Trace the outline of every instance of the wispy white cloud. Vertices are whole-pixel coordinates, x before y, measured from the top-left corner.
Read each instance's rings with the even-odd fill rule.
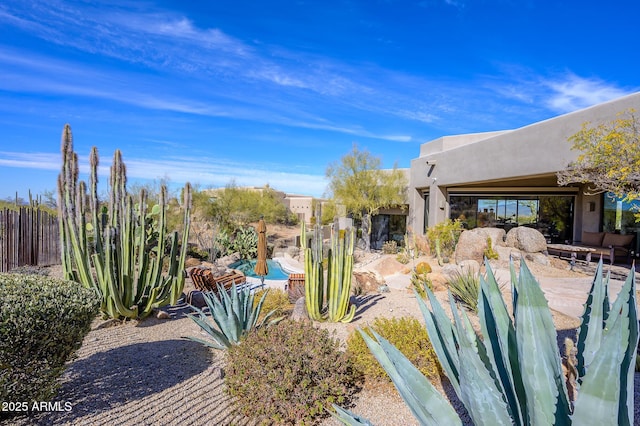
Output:
[[[165,159],[134,158],[124,159],[127,166],[127,175],[130,180],[154,180],[168,177],[172,183],[181,184],[188,182],[206,187],[221,187],[233,181],[242,186],[261,186],[267,184],[285,192],[309,194],[320,197],[325,191],[327,182],[323,175],[310,174],[291,172],[291,165],[270,163],[222,161],[218,159],[203,157],[174,157]],[[33,169],[59,172],[61,159],[60,154],[46,153],[29,153],[0,151],[0,166],[23,169]],[[81,174],[87,175],[89,171],[88,156],[79,156]],[[101,163],[99,173],[102,182],[108,182],[109,166]]]
[[[544,82],[552,91],[548,104],[550,108],[556,111],[564,113],[573,111],[591,106],[617,98],[631,93],[632,91],[622,89],[602,80],[595,78],[585,78],[572,74],[568,74],[567,76],[559,80]]]

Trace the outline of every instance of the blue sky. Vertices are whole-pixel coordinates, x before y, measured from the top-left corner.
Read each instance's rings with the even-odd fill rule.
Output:
[[[104,182],[114,149],[122,149],[130,181],[167,178],[174,186],[189,181],[203,188],[224,186],[234,180],[237,185],[268,185],[284,191],[322,196],[326,187],[325,167],[349,152],[354,144],[382,159],[383,167],[408,167],[423,142],[445,135],[516,128],[640,90],[638,45],[640,5],[636,0],[608,2],[512,0],[334,1],[110,1],[4,0],[0,5],[0,123],[3,135],[0,145],[0,198],[54,190],[60,165],[60,137],[64,123],[71,123],[75,147],[84,165],[92,146],[99,147]]]

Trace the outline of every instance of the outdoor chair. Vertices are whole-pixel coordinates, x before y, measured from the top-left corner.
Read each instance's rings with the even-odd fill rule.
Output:
[[[305,273],[293,273],[289,275],[287,284],[287,288],[289,299],[291,302],[295,303],[296,300],[301,297],[304,297],[305,293]]]
[[[190,272],[190,277],[197,290],[204,291],[211,291],[218,292],[218,285],[222,286],[225,290],[229,290],[234,283],[238,286],[245,283],[246,279],[245,275],[239,272],[233,272],[215,277],[210,269],[200,268],[193,268]]]

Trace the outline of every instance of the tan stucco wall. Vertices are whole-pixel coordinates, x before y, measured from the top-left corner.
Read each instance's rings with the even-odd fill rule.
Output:
[[[597,124],[615,119],[617,114],[632,108],[640,111],[640,92],[578,111],[509,131],[482,133],[441,138],[422,144],[419,157],[411,161],[409,192],[410,214],[409,223],[415,231],[422,228],[424,205],[422,193],[426,188],[430,192],[429,227],[448,218],[448,189],[457,186],[486,183],[493,184],[498,181],[549,175],[564,169],[568,163],[576,158],[577,152],[571,150],[571,145],[567,138],[579,131],[583,123]],[[576,232],[582,229],[591,230],[599,226],[599,216],[587,209],[588,201],[596,202],[596,213],[601,210],[600,201],[590,197],[578,196],[576,200]]]

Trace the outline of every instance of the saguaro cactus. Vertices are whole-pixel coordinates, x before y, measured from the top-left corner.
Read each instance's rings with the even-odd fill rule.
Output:
[[[98,150],[92,147],[90,158],[89,194],[85,183],[78,180],[78,156],[73,150],[71,127],[66,124],[62,134],[62,169],[58,179],[58,201],[62,262],[65,278],[82,283],[85,287],[92,288],[102,297],[101,310],[105,315],[114,318],[145,318],[154,308],[177,303],[184,286],[184,267],[190,222],[191,188],[188,182],[183,191],[184,200],[183,237],[180,245],[177,231],[172,233],[168,258],[165,252],[167,243],[166,226],[167,193],[165,185],[161,187],[159,203],[149,209],[147,193],[142,189],[136,205],[126,189],[126,168],[120,151],[116,150],[111,168],[109,202],[102,207],[97,195],[98,171]],[[163,265],[168,259],[168,271],[163,274]]]

